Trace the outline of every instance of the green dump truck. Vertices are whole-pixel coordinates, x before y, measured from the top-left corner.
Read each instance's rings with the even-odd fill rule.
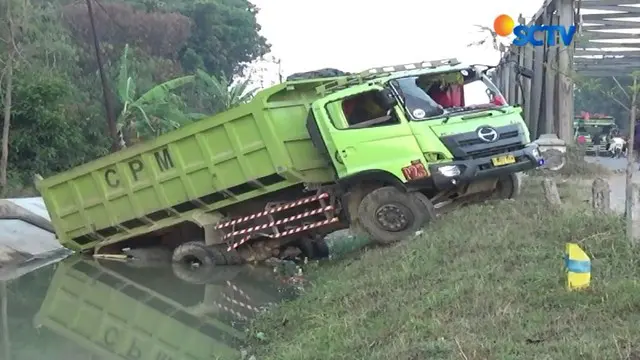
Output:
[[[90,261],[73,258],[59,264],[40,309],[34,320],[35,326],[42,326],[86,349],[101,359],[197,360],[238,359],[246,337],[244,328],[262,307],[279,301],[282,297],[278,290],[279,284],[244,267],[233,279],[197,286],[177,281],[171,273],[163,273],[161,269],[146,269],[128,268],[124,263]]]
[[[578,140],[581,136],[584,140],[585,152],[590,153],[607,154],[607,145],[610,135],[619,129],[613,117],[600,114],[589,114],[583,112],[580,116],[576,115],[574,119],[574,139]]]
[[[107,252],[159,243],[175,247],[174,260],[194,259],[207,264],[231,264],[277,257],[292,247],[317,251],[317,239],[338,229],[350,227],[365,233],[378,243],[389,244],[414,233],[434,217],[434,204],[485,194],[507,198],[514,196],[517,177],[513,174],[544,164],[536,145],[531,143],[519,106],[509,106],[487,75],[488,67],[466,65],[451,59],[371,69],[355,75],[290,81],[263,90],[250,102],[148,141],[36,182],[49,212],[60,244],[77,251]]]

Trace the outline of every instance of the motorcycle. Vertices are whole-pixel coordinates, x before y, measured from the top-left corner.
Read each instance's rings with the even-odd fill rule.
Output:
[[[627,147],[627,143],[626,142],[623,138],[619,137],[613,137],[608,145],[608,151],[610,152],[611,158],[619,158],[626,154]]]

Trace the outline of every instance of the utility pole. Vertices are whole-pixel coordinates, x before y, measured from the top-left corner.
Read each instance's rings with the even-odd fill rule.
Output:
[[[631,244],[636,244],[635,234],[633,232],[633,217],[634,197],[635,197],[632,179],[633,173],[637,165],[635,163],[635,154],[633,148],[633,143],[639,139],[634,139],[635,135],[636,117],[636,113],[637,109],[636,104],[638,92],[637,81],[638,79],[636,73],[633,76],[633,84],[631,102],[629,124],[629,134],[627,162],[625,196],[625,209],[626,231],[627,237]]]
[[[112,142],[112,152],[116,152],[120,149],[120,145],[116,122],[115,115],[113,111],[112,93],[111,92],[104,72],[104,68],[100,50],[100,47],[95,24],[91,2],[94,0],[86,0],[87,7],[92,33],[98,68],[102,86],[105,110],[106,112],[108,126]]]

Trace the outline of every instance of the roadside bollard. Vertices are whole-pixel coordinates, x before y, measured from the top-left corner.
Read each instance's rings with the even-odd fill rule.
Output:
[[[589,256],[581,249],[579,245],[572,243],[567,243],[566,245],[564,258],[567,281],[567,288],[569,291],[585,289],[589,287],[591,278],[591,262]]]

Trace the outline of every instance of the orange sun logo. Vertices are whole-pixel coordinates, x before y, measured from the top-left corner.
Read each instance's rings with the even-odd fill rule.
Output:
[[[500,14],[502,15],[497,16],[494,22],[494,30],[497,35],[504,37],[510,35],[513,31],[515,24],[514,20],[510,16],[505,14]]]

